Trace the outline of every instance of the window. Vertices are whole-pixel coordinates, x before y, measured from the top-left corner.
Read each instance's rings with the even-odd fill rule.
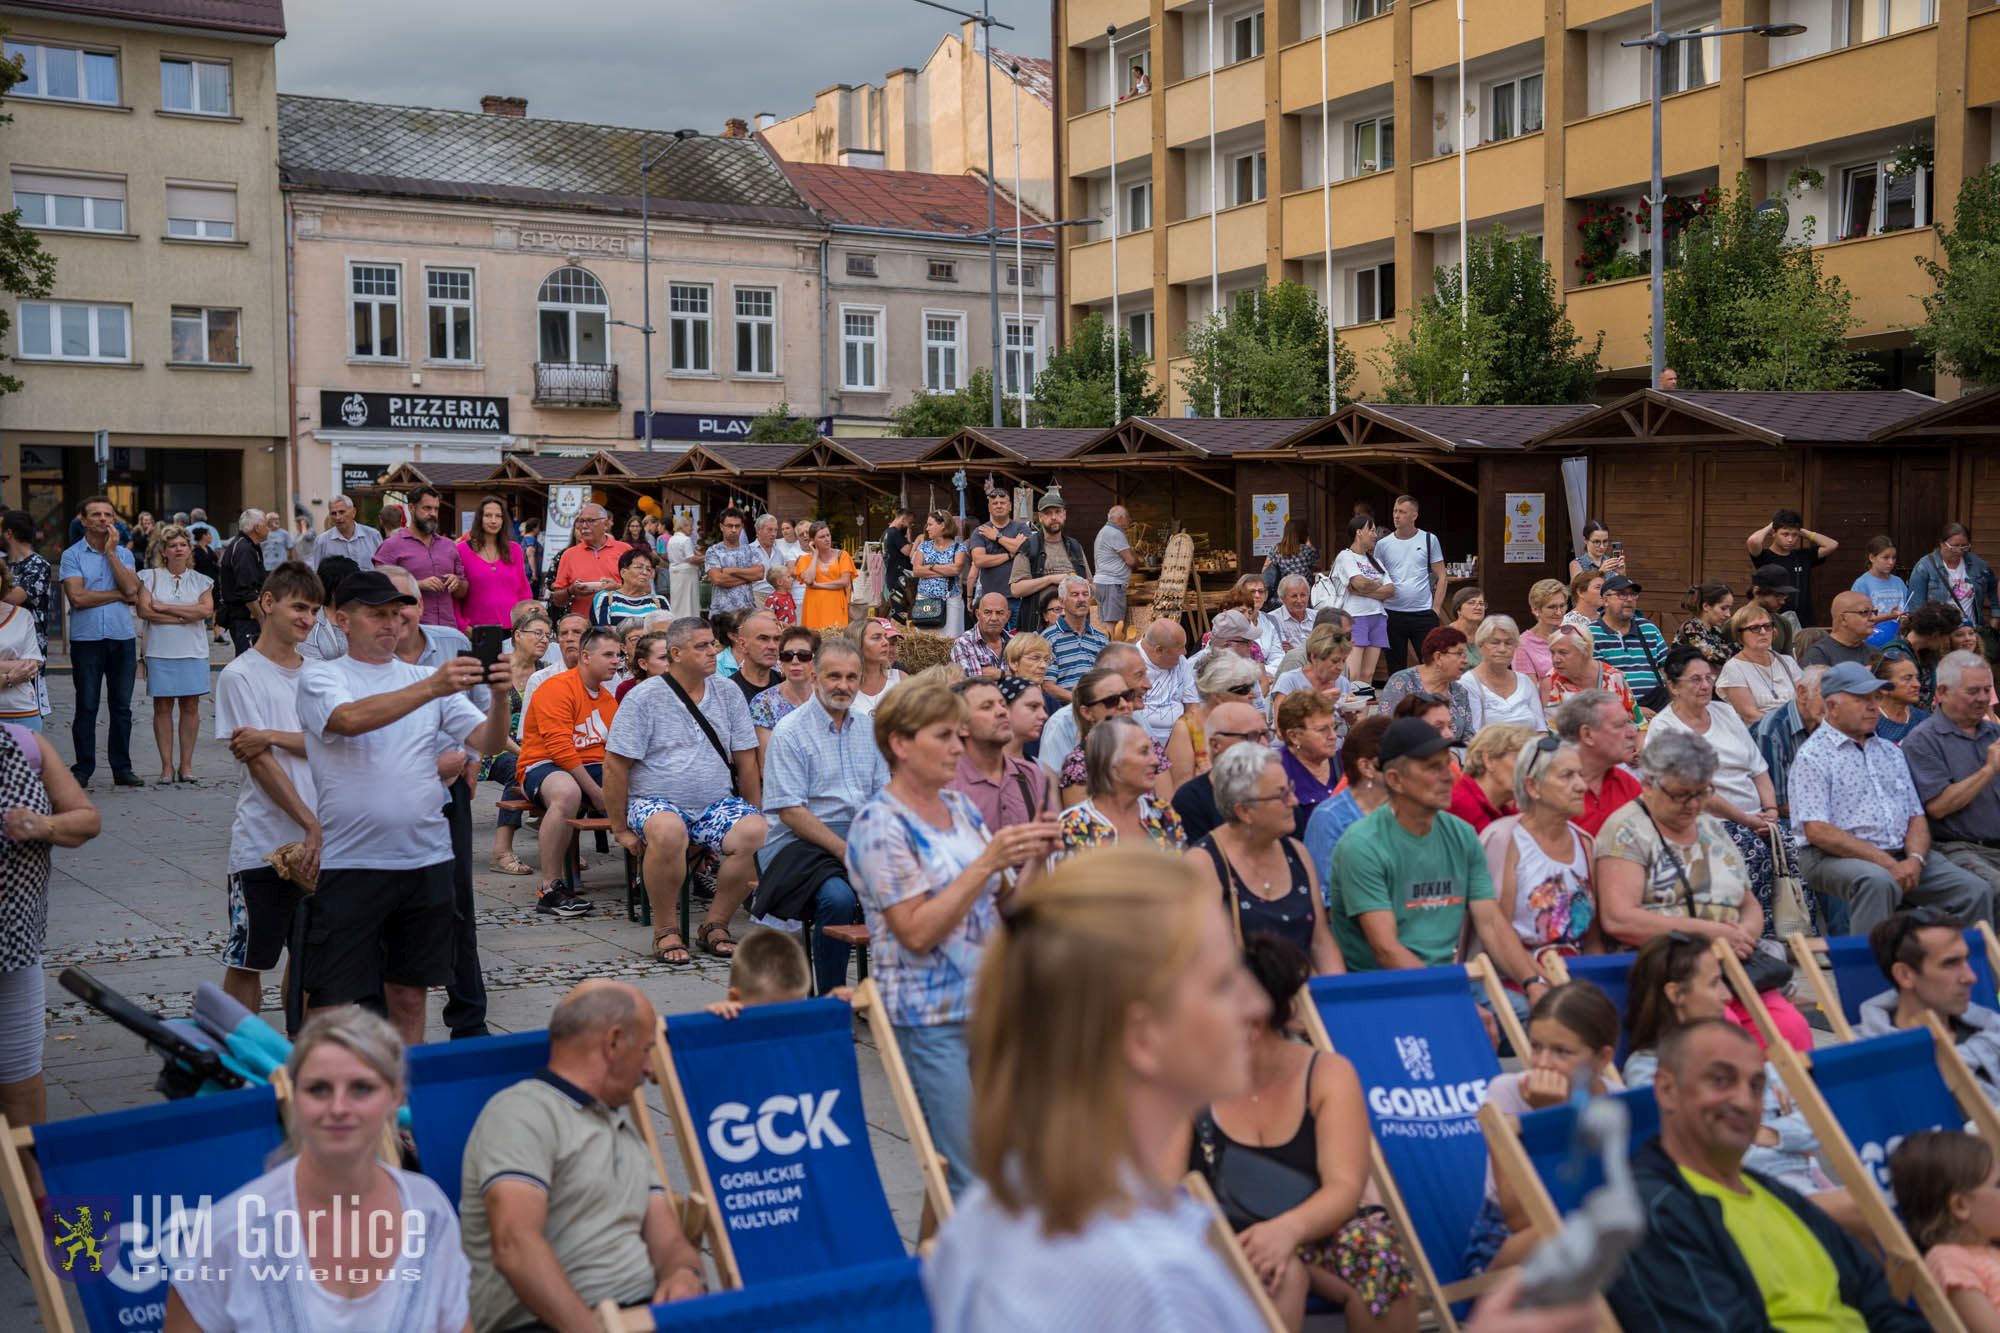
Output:
[[[1359,175],[1393,168],[1395,164],[1394,149],[1394,116],[1385,115],[1356,122],[1352,124],[1350,174]]]
[[[350,295],[353,335],[351,355],[356,358],[393,360],[400,357],[400,267],[395,265],[357,263],[350,266]]]
[[[1152,185],[1150,181],[1127,187],[1125,191],[1125,213],[1123,231],[1130,232],[1148,230],[1151,226]]]
[[[842,327],[842,361],[843,387],[848,390],[880,391],[880,343],[882,314],[880,310],[844,306],[841,311]]]
[[[707,284],[670,283],[668,293],[670,370],[675,372],[705,374],[713,372],[711,343],[712,290]]]
[[[963,314],[926,311],[924,315],[924,387],[929,392],[953,392],[960,387],[959,367],[960,363],[963,321]]]
[[[1260,151],[1233,158],[1230,165],[1231,206],[1255,202],[1265,198],[1267,181],[1265,151]]]
[[[1663,93],[1671,94],[1712,83],[1718,78],[1717,39],[1711,38],[1672,43],[1663,54],[1665,74]],[[1708,24],[1687,31],[1710,31],[1717,25]]]
[[[1543,127],[1543,75],[1527,75],[1494,85],[1488,89],[1489,121],[1488,140],[1497,142],[1521,135],[1539,132]]]
[[[1350,22],[1356,22],[1384,15],[1392,11],[1394,0],[1351,0],[1350,9]]]
[[[539,361],[546,364],[607,364],[608,299],[600,282],[589,271],[576,267],[566,267],[553,272],[540,287],[538,295]]]
[[[117,55],[74,48],[9,40],[4,43],[5,57],[21,62],[24,78],[10,91],[12,96],[83,102],[117,106],[119,98]]]
[[[125,181],[15,170],[12,174],[13,206],[19,209],[24,226],[39,228],[123,233],[125,228]]]
[[[168,184],[165,190],[169,237],[209,240],[231,240],[235,239],[236,193],[233,188]]]
[[[873,278],[877,276],[876,256],[872,254],[848,253],[845,259],[845,271],[848,276]]]
[[[1035,289],[1038,285],[1039,266],[1032,263],[1021,267],[1010,263],[1007,267],[1006,281],[1008,286]]]
[[[239,338],[239,312],[235,310],[176,306],[171,309],[172,362],[181,364],[236,365],[241,364]]]
[[[1887,163],[1873,162],[1843,170],[1839,228],[1835,239],[1849,239],[1880,233],[1930,225],[1932,172],[1922,167],[1900,174],[1892,174]]]
[[[473,274],[470,269],[426,269],[426,289],[428,340],[427,355],[430,360],[448,362],[472,362],[474,358],[473,325]]]
[[[776,374],[775,323],[776,289],[767,287],[736,288],[734,296],[736,360],[736,374],[769,376]]]
[[[163,110],[227,117],[231,112],[231,67],[225,63],[167,58],[161,60],[161,94]]]
[[[1261,10],[1238,17],[1231,21],[1229,33],[1228,62],[1233,63],[1244,61],[1262,55],[1264,51],[1264,14]]]
[[[19,307],[20,331],[17,354],[20,358],[77,361],[126,362],[130,360],[129,326],[130,310],[127,306],[37,301],[22,301]]]
[[[1022,393],[1024,383],[1031,394],[1039,369],[1039,341],[1040,321],[1036,319],[1023,320],[1010,316],[1005,319],[1003,334],[1004,352],[1004,393],[1014,397]]]
[[[1127,315],[1127,331],[1131,345],[1137,351],[1151,355],[1153,348],[1153,315],[1150,310]]]
[[[1879,191],[1880,173],[1877,165],[1869,164],[1865,166],[1848,168],[1843,174],[1841,225],[1837,239],[1865,236],[1874,230]]]
[[[1935,0],[1846,0],[1846,43],[1853,44],[1901,32],[1933,22],[1935,18]]]
[[[1395,264],[1390,262],[1357,270],[1355,277],[1355,323],[1368,323],[1392,318],[1395,310]]]
[[[956,261],[934,260],[929,260],[927,277],[930,281],[954,283],[958,281]]]

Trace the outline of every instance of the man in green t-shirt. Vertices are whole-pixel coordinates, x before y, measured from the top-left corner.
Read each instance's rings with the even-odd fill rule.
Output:
[[[1417,717],[1395,720],[1383,733],[1379,760],[1389,800],[1346,830],[1335,847],[1330,874],[1331,928],[1350,972],[1447,965],[1455,961],[1468,914],[1478,938],[1505,976],[1525,984],[1531,1003],[1548,985],[1510,924],[1499,912],[1482,848],[1469,824],[1447,812],[1454,778],[1446,739]]]
[[[1675,1030],[1661,1040],[1656,1083],[1661,1132],[1632,1156],[1633,1181],[1647,1214],[1647,1231],[1608,1297],[1625,1333],[1677,1333],[1690,1329],[1779,1329],[1837,1333],[1913,1333],[1931,1326],[1921,1314],[1896,1302],[1879,1264],[1819,1208],[1786,1186],[1742,1170],[1742,1158],[1761,1128],[1766,1065],[1753,1037],[1730,1021],[1710,1018]]]

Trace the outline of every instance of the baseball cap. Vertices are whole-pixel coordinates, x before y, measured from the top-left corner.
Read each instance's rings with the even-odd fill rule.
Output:
[[[1058,487],[1052,486],[1043,493],[1037,505],[1038,512],[1050,509],[1066,509],[1066,503]]]
[[[1230,610],[1218,614],[1213,620],[1209,640],[1210,647],[1232,642],[1254,642],[1258,637],[1246,613],[1240,610]]]
[[[356,603],[373,606],[395,603],[417,605],[419,598],[403,592],[386,574],[372,570],[359,570],[342,580],[336,588],[336,606],[344,606]]]
[[[1752,588],[1769,592],[1792,594],[1797,589],[1787,580],[1787,572],[1782,567],[1774,565],[1765,565],[1757,568],[1753,573],[1751,581]]]
[[[1643,591],[1641,584],[1621,573],[1614,573],[1604,579],[1601,589],[1602,593],[1607,594],[1622,591],[1630,591],[1635,593]]]
[[[1843,662],[1830,667],[1821,678],[1820,691],[1823,698],[1838,694],[1870,695],[1887,688],[1887,682],[1880,680],[1865,666],[1857,662]]]
[[[882,627],[892,638],[899,638],[904,637],[904,632],[901,626],[891,619],[884,617],[874,617],[872,622]]]
[[[1449,742],[1430,724],[1415,716],[1394,720],[1383,733],[1379,751],[1379,764],[1384,766],[1399,758],[1426,758],[1448,748]]]

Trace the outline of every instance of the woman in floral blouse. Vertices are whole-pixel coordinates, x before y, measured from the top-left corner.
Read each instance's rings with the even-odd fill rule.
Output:
[[[1682,625],[1675,642],[1697,648],[1717,672],[1739,651],[1729,634],[1729,627],[1736,603],[1733,591],[1727,583],[1718,580],[1702,583],[1692,593],[1695,615]]]
[[[1157,752],[1149,735],[1128,716],[1117,715],[1096,724],[1086,745],[1086,798],[1064,810],[1060,818],[1061,850],[1066,854],[1127,839],[1148,840],[1164,850],[1180,852],[1186,845],[1180,822],[1170,804],[1155,797],[1153,790],[1157,777]]]

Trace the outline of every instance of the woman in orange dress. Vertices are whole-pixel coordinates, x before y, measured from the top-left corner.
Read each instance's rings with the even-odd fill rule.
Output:
[[[794,571],[798,586],[803,592],[799,623],[805,628],[820,631],[844,628],[848,623],[851,591],[857,571],[847,552],[834,548],[830,526],[824,523],[813,524],[811,547],[797,560]]]

